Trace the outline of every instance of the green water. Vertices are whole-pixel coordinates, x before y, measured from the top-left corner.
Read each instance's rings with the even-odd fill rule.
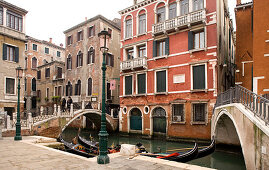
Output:
[[[217,150],[212,154],[208,156],[188,162],[188,164],[192,164],[222,170],[242,170],[246,169],[243,157],[241,153],[233,152],[226,152]],[[182,148],[192,148],[194,144],[188,143],[170,142],[163,140],[159,139],[155,139],[151,140],[143,139],[138,136],[134,137],[134,136],[123,137],[118,134],[110,134],[108,138],[108,146],[119,144],[137,144],[138,142],[142,143],[145,147],[147,151],[151,152],[159,152],[160,148],[162,152],[166,153],[171,153],[174,151],[168,151],[170,150]],[[71,142],[73,138],[77,135],[78,130],[73,128],[67,128],[62,135],[65,140]],[[93,131],[82,130],[79,134],[87,140],[91,134],[95,141],[99,141],[98,133]]]

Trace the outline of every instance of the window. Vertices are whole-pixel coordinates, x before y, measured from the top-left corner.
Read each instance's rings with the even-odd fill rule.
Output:
[[[196,11],[204,8],[203,3],[204,0],[193,0],[193,11]]]
[[[146,57],[146,47],[144,44],[143,46],[139,46],[138,49],[138,57]]]
[[[3,9],[4,8],[0,7],[0,24],[3,25]]]
[[[169,19],[171,19],[176,18],[177,14],[177,4],[176,3],[173,3],[169,4]]]
[[[15,79],[13,78],[6,78],[6,90],[5,88],[6,94],[9,94],[14,95],[15,93]]]
[[[132,76],[125,76],[125,95],[132,95]]]
[[[72,36],[68,36],[67,39],[67,45],[71,45],[73,42],[73,36],[71,35]]]
[[[196,32],[189,31],[188,34],[188,48],[189,50],[196,49],[201,49],[205,48],[205,35],[204,31]]]
[[[196,89],[204,89],[206,88],[205,69],[205,65],[199,65],[195,66],[192,66],[193,82],[193,87],[194,91]]]
[[[193,118],[193,122],[205,122],[206,120],[207,108],[207,104],[205,103],[194,103],[196,104],[192,104]]]
[[[38,70],[37,73],[37,79],[40,80],[41,78],[41,70]]]
[[[29,50],[28,49],[28,44],[25,44],[25,51]]]
[[[184,104],[172,104],[172,115],[173,113],[172,120],[174,122],[183,122],[185,121],[184,112]]]
[[[92,46],[88,52],[87,60],[87,64],[90,64],[95,62],[95,51]]]
[[[108,32],[111,36],[112,38],[112,29],[108,28]]]
[[[22,16],[12,12],[8,10],[7,9],[6,19],[6,23],[7,27],[20,31],[22,31]]]
[[[50,78],[50,68],[46,68],[45,71],[45,76],[46,78]]]
[[[56,85],[54,88],[54,96],[57,96],[58,91],[58,87]]]
[[[137,77],[137,93],[140,94],[145,94],[146,92],[146,74],[145,73],[143,74],[138,74]]]
[[[92,94],[92,78],[89,78],[88,81],[88,96],[91,96]]]
[[[59,79],[63,78],[62,75],[62,68],[61,67],[57,67],[57,78]]]
[[[110,83],[107,83],[107,91],[106,96],[107,94],[107,100],[111,100],[112,94],[111,96]]]
[[[57,51],[57,57],[61,57],[61,52],[59,51]]]
[[[146,14],[141,14],[143,15],[139,15],[139,34],[147,33],[146,32]]]
[[[157,11],[157,23],[165,21],[165,7],[160,7],[162,8],[158,8]]]
[[[17,47],[12,46],[5,44],[3,44],[3,60],[17,62],[18,64],[19,60],[19,48]]]
[[[73,92],[71,81],[70,83],[70,80],[66,86],[66,96],[72,96],[72,92]]]
[[[41,90],[37,90],[37,98],[41,99]]]
[[[129,38],[132,37],[132,19],[130,19],[126,21],[126,29],[125,36],[126,34],[125,38]]]
[[[166,92],[166,81],[167,83],[166,76],[166,70],[162,70],[164,71],[157,71],[156,74],[156,91],[157,93]]]
[[[37,45],[35,44],[34,43],[32,47],[34,51],[37,51]]]
[[[25,89],[23,90],[27,91],[27,78],[25,76],[24,81],[24,85]]]
[[[114,55],[107,53],[106,58],[106,65],[113,67],[114,67]]]
[[[31,83],[32,85],[32,89],[30,90],[35,91],[36,91],[36,80],[37,79],[33,78]]]
[[[167,39],[157,41],[153,41],[153,57],[156,57],[169,55],[169,38],[165,38]]]
[[[58,89],[58,94],[56,95],[61,96],[62,96],[62,86],[59,86]]]
[[[67,70],[70,69],[72,69],[72,59],[71,55],[68,55],[67,60]]]
[[[24,68],[27,69],[28,63],[28,58],[26,56],[25,59]]]
[[[79,79],[76,85],[75,83],[75,95],[79,96],[80,94],[81,96],[81,82]]]
[[[77,41],[79,41],[83,40],[83,31],[79,31],[77,34]]]
[[[183,0],[181,1],[180,2],[180,11],[181,15],[185,15],[189,13],[189,0]]]
[[[93,37],[95,34],[95,25],[92,26],[88,28],[90,29],[87,30],[89,30],[88,33],[88,37]]]
[[[49,88],[47,88],[46,91],[46,97],[49,98]]]
[[[49,48],[45,47],[45,53],[48,54],[49,54]]]
[[[79,67],[83,66],[83,52],[82,54],[80,50],[77,56],[77,67]]]
[[[37,60],[34,56],[32,59],[32,69],[36,69],[37,67]]]
[[[132,60],[134,57],[134,52],[133,48],[131,49],[127,49],[126,52],[127,56],[127,60]]]

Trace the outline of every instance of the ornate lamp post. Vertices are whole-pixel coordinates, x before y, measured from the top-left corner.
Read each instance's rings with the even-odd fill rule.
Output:
[[[98,34],[98,38],[99,37],[104,40],[104,46],[102,47],[100,47],[100,49],[103,53],[102,72],[102,107],[101,124],[101,128],[99,134],[99,155],[97,159],[97,163],[100,164],[106,164],[110,162],[109,158],[107,154],[107,140],[108,134],[106,130],[106,118],[105,103],[105,99],[106,97],[105,92],[106,82],[105,84],[106,66],[105,59],[107,51],[109,50],[106,46],[106,42],[108,37],[109,39],[111,36],[105,29]]]
[[[20,140],[22,140],[21,133],[20,115],[20,79],[22,76],[21,77],[22,72],[22,68],[20,66],[16,68],[16,72],[18,80],[18,95],[17,110],[17,115],[16,130],[16,136],[14,138],[15,141]]]

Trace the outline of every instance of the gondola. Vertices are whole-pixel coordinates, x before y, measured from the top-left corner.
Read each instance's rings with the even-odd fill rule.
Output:
[[[68,152],[78,155],[83,156],[88,158],[95,157],[96,155],[90,152],[92,151],[90,150],[86,148],[85,147],[83,151],[78,149],[78,147],[82,146],[77,144],[76,146],[75,144],[64,141],[60,135],[59,139],[64,145],[65,146],[65,150]]]
[[[141,155],[163,159],[171,161],[182,162],[187,162],[191,160],[195,159],[198,153],[198,146],[196,142],[194,146],[191,150],[190,150],[186,152],[180,153],[182,152],[177,152],[170,154],[141,154]]]
[[[85,139],[78,135],[78,142],[85,147],[90,148],[98,149],[98,147],[99,143],[97,142],[89,141]]]
[[[198,153],[196,158],[194,159],[196,159],[207,156],[208,155],[212,154],[215,150],[216,146],[215,140],[213,137],[213,140],[212,140],[210,145],[208,147],[201,149],[198,150]]]

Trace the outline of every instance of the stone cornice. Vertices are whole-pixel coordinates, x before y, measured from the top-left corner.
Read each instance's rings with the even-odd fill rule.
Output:
[[[119,12],[120,15],[123,15],[127,13],[135,10],[139,8],[149,4],[158,0],[144,0],[144,1],[129,7],[124,9],[120,11]]]
[[[0,6],[7,8],[11,10],[13,10],[21,14],[25,15],[29,12],[24,9],[14,5],[10,3],[3,0],[0,0]]]

